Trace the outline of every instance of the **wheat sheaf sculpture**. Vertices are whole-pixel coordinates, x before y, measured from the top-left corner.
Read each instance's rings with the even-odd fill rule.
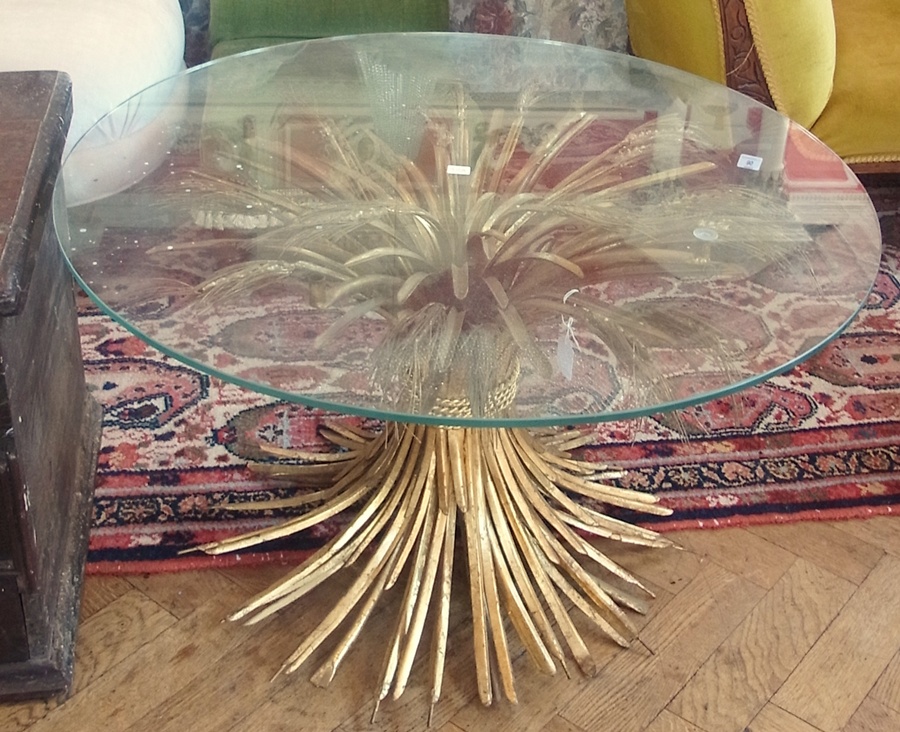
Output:
[[[295,671],[331,638],[334,649],[312,678],[327,685],[383,595],[393,590],[404,595],[375,691],[378,702],[405,690],[423,637],[430,626],[432,706],[440,699],[446,658],[453,563],[462,556],[468,577],[478,692],[485,705],[499,695],[516,700],[508,633],[515,632],[538,668],[553,674],[572,656],[583,673],[595,673],[594,661],[569,612],[576,609],[622,647],[636,634],[627,611],[645,612],[649,589],[603,553],[591,536],[657,548],[671,545],[667,538],[609,515],[609,506],[666,516],[654,496],[616,487],[617,469],[578,459],[571,452],[586,442],[578,430],[532,430],[495,424],[514,415],[521,370],[547,376],[558,368],[538,342],[533,325],[551,315],[604,343],[619,369],[662,405],[676,401],[651,347],[690,341],[727,369],[729,335],[702,319],[668,311],[664,305],[616,303],[585,295],[586,287],[662,271],[681,278],[741,277],[803,247],[809,235],[769,193],[723,183],[715,156],[685,154],[671,167],[660,166],[657,152],[666,145],[697,150],[682,122],[661,117],[634,127],[613,144],[575,164],[564,153],[603,120],[586,108],[558,114],[527,144],[529,113],[541,105],[538,92],[524,91],[514,107],[483,112],[459,84],[443,90],[444,105],[429,111],[415,159],[395,149],[367,122],[341,124],[325,115],[314,125],[317,153],[271,143],[267,165],[287,166],[315,185],[291,192],[251,184],[247,179],[190,171],[178,182],[202,193],[195,220],[210,223],[209,210],[253,206],[277,224],[246,239],[255,256],[221,271],[198,286],[200,308],[289,279],[307,283],[312,302],[344,310],[316,340],[326,345],[357,319],[376,317],[387,322],[387,335],[371,354],[370,381],[393,413],[410,415],[410,422],[390,421],[378,434],[333,426],[325,434],[343,450],[326,456],[269,448],[288,464],[259,467],[301,485],[323,484],[319,491],[298,490],[297,498],[235,509],[309,506],[308,510],[273,527],[198,547],[212,554],[233,551],[301,531],[352,509],[347,527],[288,576],[231,616],[252,624],[284,608],[348,566],[361,568],[341,600],[287,660],[282,670]],[[690,249],[674,234],[680,221],[707,232]]]

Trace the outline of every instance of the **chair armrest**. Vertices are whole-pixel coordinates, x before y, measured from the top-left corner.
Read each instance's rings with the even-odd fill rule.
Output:
[[[682,69],[729,86],[773,107],[807,127],[811,127],[827,104],[833,85],[836,55],[835,24],[831,0],[662,0],[625,0],[631,47],[637,55]]]

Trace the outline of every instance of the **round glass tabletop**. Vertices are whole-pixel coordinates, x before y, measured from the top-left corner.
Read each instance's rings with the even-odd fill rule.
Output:
[[[621,54],[534,39],[456,34],[385,34],[327,39],[284,45],[217,60],[150,88],[111,113],[103,128],[123,130],[115,141],[89,132],[65,162],[54,213],[60,240],[78,281],[103,310],[154,346],[197,369],[269,395],[337,411],[439,425],[534,426],[625,418],[700,402],[757,383],[804,359],[846,327],[864,301],[878,269],[881,243],[877,218],[864,188],[839,158],[800,126],[741,95],[688,74]]]

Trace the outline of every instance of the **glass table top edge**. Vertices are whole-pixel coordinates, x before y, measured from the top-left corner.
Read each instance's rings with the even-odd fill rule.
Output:
[[[534,427],[564,425],[575,423],[603,422],[647,416],[658,412],[692,406],[711,399],[728,396],[740,390],[760,383],[795,366],[823,348],[847,327],[865,303],[865,297],[860,297],[851,313],[845,313],[842,321],[813,346],[792,355],[789,360],[755,374],[743,377],[732,383],[708,391],[698,390],[685,398],[607,412],[595,410],[568,414],[517,415],[457,417],[371,407],[347,401],[320,398],[310,394],[285,391],[271,384],[247,379],[185,354],[142,328],[107,302],[82,276],[79,265],[73,262],[66,250],[66,259],[80,284],[103,311],[128,330],[165,354],[205,373],[275,398],[329,411],[382,419],[449,426],[508,427]],[[270,49],[257,49],[229,59],[222,59],[188,70],[185,76],[206,74],[221,67],[222,63],[235,64],[237,59],[265,58],[274,52]],[[454,37],[459,34],[430,33],[426,34],[396,34],[398,38],[422,40],[426,37],[439,38]],[[652,71],[657,65],[627,57],[627,64]],[[540,42],[566,53],[582,53],[558,42]],[[342,37],[321,42],[324,47],[331,43],[355,43],[355,37]],[[521,41],[505,38],[500,42],[515,48]],[[286,58],[290,56],[290,49],[283,45],[278,53]],[[315,42],[287,44],[299,50]],[[601,49],[590,49],[603,55],[620,56]],[[678,80],[680,73],[661,67]],[[714,89],[729,99],[733,93]],[[847,168],[848,183],[852,185],[854,178]],[[874,256],[873,244],[869,246],[868,256]],[[57,206],[54,215],[62,210]],[[874,214],[873,210],[867,214],[871,218]],[[764,118],[769,112],[761,112]]]

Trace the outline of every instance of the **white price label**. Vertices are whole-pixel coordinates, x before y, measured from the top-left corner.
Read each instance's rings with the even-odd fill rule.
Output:
[[[471,167],[466,165],[453,165],[451,164],[447,166],[447,174],[450,175],[463,176],[467,176],[471,174]]]
[[[744,169],[755,171],[760,171],[763,162],[763,158],[747,154],[741,154],[737,163],[737,167]]]

